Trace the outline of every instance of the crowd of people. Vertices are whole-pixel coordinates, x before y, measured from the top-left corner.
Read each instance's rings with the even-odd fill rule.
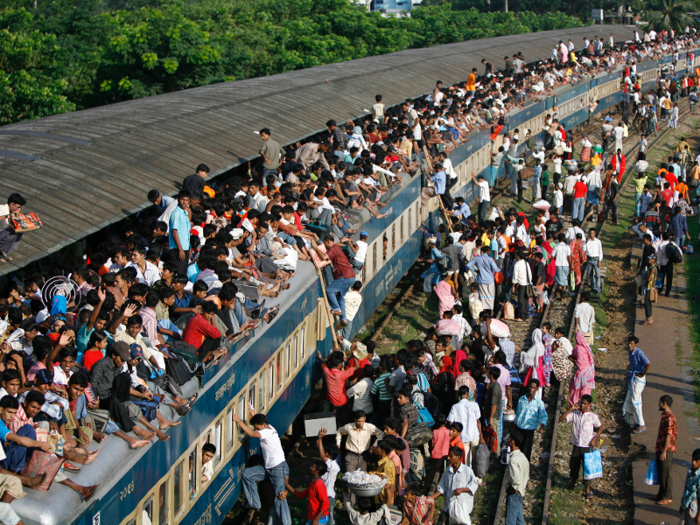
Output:
[[[636,62],[683,50],[695,41],[695,33],[650,35],[621,44],[585,39],[582,50],[561,41],[548,60],[527,63],[521,52],[506,58],[502,71],[483,59],[484,75],[474,69],[465,82],[445,87],[439,81],[431,94],[388,108],[377,94],[371,115],[345,123],[328,120],[327,131],[296,147],[282,148],[269,128],[260,129],[261,162],[250,170],[210,182],[210,168],[201,163],[173,199],[157,188],[146,195],[153,208],[113,228],[82,258],[60,270],[48,264],[15,276],[0,304],[1,345],[0,436],[5,455],[0,467],[4,491],[1,504],[24,494],[22,487],[47,489],[56,480],[89,499],[97,488],[77,485],[64,474],[99,458],[89,443],[119,438],[135,449],[169,437],[166,429],[178,425],[197,400],[198,378],[259,325],[274,322],[279,307],[266,307],[292,286],[300,260],[333,269],[325,291],[347,352],[335,351],[322,361],[327,408],[335,412],[339,427],[335,449],[318,440],[322,461],[312,467],[313,484],[305,491],[295,491],[285,479],[288,471],[279,438],[262,413],[238,422],[248,435],[261,439],[263,457],[244,474],[245,494],[252,508],[261,508],[256,484],[267,479],[275,489],[274,519],[290,525],[286,494],[310,498],[308,519],[315,525],[333,515],[334,483],[341,457],[346,470],[373,468],[389,480],[377,501],[388,506],[401,501],[405,519],[416,525],[433,516],[435,497],[446,495],[443,520],[453,512],[450,502],[458,498],[461,515],[467,517],[484,471],[475,467],[482,445],[492,452],[508,449],[508,524],[520,520],[534,435],[548,424],[541,392],[576,371],[570,381],[571,411],[564,416],[576,427],[572,471],[602,427],[589,409],[595,369],[590,347],[595,316],[584,292],[576,314],[575,343],[566,340],[564,328],[544,325],[532,334],[532,347],[523,351],[510,341],[495,313],[502,299],[506,319],[522,322],[541,313],[547,301],[567,298],[581,283],[586,267],[590,267],[591,289],[597,293],[603,250],[594,230],[582,231],[586,202],[616,216],[616,193],[626,166],[621,143],[632,125],[648,134],[658,129],[657,111],[673,127],[678,120],[677,97],[694,96],[700,71],[679,78],[669,71],[654,94],[642,99]],[[429,249],[423,286],[438,295],[440,315],[425,341],[414,340],[394,356],[378,355],[370,343],[349,342],[353,321],[362,301],[362,274],[371,238],[358,227],[368,218],[381,221],[387,200],[402,184],[402,174],[424,173],[448,211],[447,222],[434,231],[425,226]],[[477,217],[462,198],[452,199],[449,192],[459,179],[447,154],[479,130],[490,128],[493,140],[503,133],[507,112],[551,93],[558,86],[578,82],[624,63],[624,110],[617,126],[606,122],[603,145],[594,147],[585,136],[579,161],[574,160],[573,134],[560,125],[555,111],[547,117],[545,145],[535,143],[536,130],[505,132],[487,175],[473,177],[479,189]],[[639,232],[655,251],[646,250],[641,275],[643,289],[655,282],[656,234],[669,243],[683,233],[684,174],[697,185],[700,169],[685,148],[664,167],[653,196],[649,187],[639,191]],[[531,184],[533,200],[546,202],[533,224],[523,213],[490,209],[490,190],[503,169],[511,180],[511,191],[522,201],[525,185]],[[27,201],[15,192],[0,209],[0,262],[10,261],[22,238],[14,225]],[[375,523],[392,510],[345,494],[352,523]],[[642,432],[641,381],[632,380],[629,419]],[[45,292],[48,279],[68,275],[64,291],[48,297]],[[202,479],[212,479],[212,444],[203,453]],[[510,434],[503,432],[504,416],[515,416]],[[664,274],[670,289],[673,263],[669,257]],[[565,229],[562,214],[572,213],[572,225]],[[523,387],[516,404],[512,385]]]

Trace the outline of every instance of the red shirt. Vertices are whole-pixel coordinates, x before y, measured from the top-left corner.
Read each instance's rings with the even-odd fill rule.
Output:
[[[344,370],[340,370],[336,368],[330,369],[325,362],[321,364],[326,384],[326,396],[328,401],[333,405],[337,407],[343,406],[348,402],[348,398],[346,394],[345,381],[354,374],[355,369],[351,367]]]
[[[668,450],[670,452],[677,452],[677,430],[676,419],[673,413],[669,411],[670,412],[662,414],[659,427],[655,448],[655,452],[661,452],[664,450],[667,436],[670,435],[671,437]]]
[[[317,478],[312,481],[307,489],[303,492],[295,491],[297,498],[302,499],[309,498],[307,510],[307,520],[313,521],[321,510],[321,517],[329,514],[329,501],[325,484],[321,478]]]
[[[434,459],[441,459],[447,456],[449,451],[451,438],[450,437],[450,431],[444,426],[437,429],[433,430],[432,445],[431,457]]]
[[[581,198],[585,197],[588,191],[587,185],[581,181],[578,181],[574,186],[574,198]]]
[[[84,355],[83,361],[83,365],[89,371],[91,371],[92,366],[98,361],[104,357],[100,350],[88,350]]]
[[[201,314],[198,314],[189,320],[182,335],[182,340],[193,346],[198,350],[200,348],[206,337],[218,338],[222,335],[220,331],[204,319]]]
[[[355,278],[355,273],[346,256],[338,244],[336,244],[327,250],[327,256],[333,265],[332,274],[334,279],[344,278],[347,279],[351,279]]]
[[[670,171],[668,172],[667,172],[665,176],[665,180],[669,183],[671,188],[673,188],[677,185],[678,181],[678,180],[674,173]]]
[[[671,199],[673,198],[675,192],[671,189],[669,188],[662,191],[661,194],[662,197],[666,203],[667,206],[670,206]]]

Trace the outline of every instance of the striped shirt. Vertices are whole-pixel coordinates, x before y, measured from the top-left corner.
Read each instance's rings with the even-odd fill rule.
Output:
[[[385,380],[391,377],[391,373],[387,372],[379,376],[372,387],[371,392],[373,394],[379,394],[379,401],[387,401],[392,399],[392,396],[387,389]]]

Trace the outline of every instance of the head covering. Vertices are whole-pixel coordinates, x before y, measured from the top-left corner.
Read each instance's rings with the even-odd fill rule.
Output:
[[[239,228],[235,228],[230,231],[230,233],[234,240],[237,240],[244,236],[242,235],[244,234],[243,229]]]
[[[114,343],[113,348],[113,352],[121,358],[124,362],[131,360],[130,346],[126,342],[120,341]]]
[[[362,130],[360,126],[355,126],[353,129],[353,133],[356,134],[362,134]]]
[[[538,328],[532,332],[532,345],[528,351],[521,353],[521,363],[524,368],[537,368],[541,357],[544,356],[545,350],[542,340],[542,330]]]
[[[67,306],[66,297],[62,295],[55,295],[52,299],[51,304],[50,316],[58,315],[66,314],[67,310]]]
[[[440,373],[446,372],[452,375],[452,369],[453,365],[451,357],[443,355],[442,358],[442,366],[440,370]]]
[[[143,350],[141,346],[136,343],[132,343],[130,346],[130,355],[131,359],[135,359],[144,357],[143,356]]]
[[[368,237],[368,232],[364,231],[361,231],[360,233],[360,237]]]
[[[360,361],[362,361],[366,359],[368,355],[366,348],[366,347],[367,346],[360,342],[356,342],[355,345],[355,349],[352,351],[352,355]]]
[[[250,220],[246,218],[246,219],[243,220],[241,224],[243,228],[244,228],[250,233],[252,233],[254,231],[254,227]]]
[[[437,238],[435,237],[430,237],[429,239],[429,243],[432,244],[437,244]]]

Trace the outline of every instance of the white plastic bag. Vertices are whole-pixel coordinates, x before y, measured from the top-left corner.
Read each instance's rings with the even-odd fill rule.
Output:
[[[473,497],[470,493],[463,492],[457,496],[453,496],[449,503],[448,509],[449,513],[449,525],[471,525],[470,514],[473,508]]]

